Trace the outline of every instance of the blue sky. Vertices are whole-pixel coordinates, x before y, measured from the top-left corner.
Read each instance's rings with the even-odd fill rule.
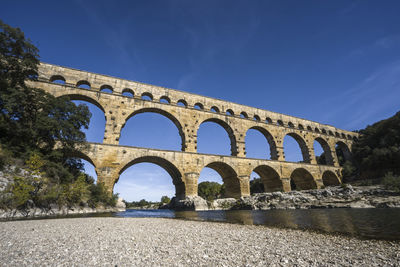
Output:
[[[351,130],[363,128],[367,125],[390,116],[400,109],[400,1],[293,1],[217,1],[213,0],[193,1],[76,1],[6,1],[1,5],[0,17],[5,23],[21,28],[40,50],[41,61],[187,91],[309,119]],[[123,173],[115,189],[123,197],[129,200],[138,200],[142,198],[157,200],[164,194],[172,196],[174,190],[171,179],[163,169],[151,164],[142,163],[133,166]],[[120,142],[130,145],[180,150],[180,140],[174,125],[165,118],[152,114],[141,114],[128,121]],[[203,124],[199,131],[199,151],[207,153],[228,154],[229,142],[225,132],[214,124]],[[249,133],[246,141],[249,157],[266,157],[267,143],[258,133]],[[104,117],[96,108],[92,107],[93,117],[87,140],[101,142]],[[289,139],[284,143],[290,160],[297,161],[299,156],[296,144]],[[220,180],[218,174],[205,168],[200,176],[202,180]],[[162,124],[163,136],[159,136],[156,125]],[[149,184],[160,186],[149,188]]]

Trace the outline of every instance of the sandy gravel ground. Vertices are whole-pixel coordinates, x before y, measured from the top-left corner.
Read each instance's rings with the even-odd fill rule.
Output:
[[[298,230],[269,228],[262,226],[249,226],[219,223],[188,221],[172,219],[148,218],[75,218],[71,219],[58,219],[0,222],[0,266],[7,266],[203,266],[400,266],[400,242],[377,241],[326,235]]]

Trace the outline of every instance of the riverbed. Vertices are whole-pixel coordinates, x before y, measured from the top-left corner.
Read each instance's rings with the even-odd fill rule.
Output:
[[[15,266],[71,265],[86,266],[232,266],[386,266],[400,265],[400,242],[377,240],[366,240],[338,235],[328,235],[315,232],[259,226],[159,218],[135,218],[93,217],[91,218],[78,218],[31,220],[0,222],[0,265]]]

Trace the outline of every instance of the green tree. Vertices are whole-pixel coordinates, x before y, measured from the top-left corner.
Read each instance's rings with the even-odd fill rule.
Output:
[[[10,26],[0,21],[0,142],[3,148],[12,152],[13,156],[27,160],[32,152],[37,153],[46,161],[42,168],[55,179],[67,182],[72,182],[82,168],[81,160],[70,160],[69,157],[78,145],[84,146],[85,135],[80,129],[88,127],[91,115],[86,106],[82,105],[77,106],[66,97],[57,98],[41,90],[27,86],[26,81],[37,77],[37,70],[39,62],[38,49],[26,38],[21,30]],[[58,149],[54,149],[57,143]]]
[[[161,199],[161,203],[164,204],[168,204],[170,202],[170,198],[167,196],[162,196]]]
[[[400,175],[400,112],[397,112],[395,115],[389,118],[375,123],[360,131],[360,136],[358,140],[354,142],[352,149],[354,162],[359,171],[361,178],[382,178],[386,173],[391,172],[395,175]]]
[[[261,178],[255,178],[250,181],[250,192],[251,194],[258,193],[263,193],[264,191],[264,186],[261,180]]]
[[[203,198],[209,201],[213,201],[215,199],[223,197],[224,190],[224,186],[216,182],[211,182],[205,181],[207,182],[203,182],[199,183],[198,188],[198,195]]]

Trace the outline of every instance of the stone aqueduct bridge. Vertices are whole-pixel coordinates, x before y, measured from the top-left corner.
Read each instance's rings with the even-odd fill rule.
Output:
[[[204,167],[210,167],[220,174],[226,187],[226,196],[235,197],[250,195],[249,183],[250,175],[253,171],[260,175],[266,191],[275,191],[279,190],[290,191],[293,186],[299,189],[319,188],[324,185],[340,184],[341,180],[341,170],[335,150],[335,146],[339,146],[348,159],[352,142],[357,137],[356,133],[338,129],[332,126],[221,100],[180,91],[78,70],[49,64],[41,63],[39,67],[39,77],[37,81],[30,81],[31,85],[42,89],[56,96],[68,96],[73,100],[81,100],[89,102],[100,108],[105,113],[106,123],[103,144],[91,143],[87,150],[78,152],[78,156],[94,164],[99,182],[103,182],[111,192],[123,171],[134,164],[142,162],[154,163],[164,168],[171,176],[176,189],[176,196],[180,198],[197,195],[197,187],[199,174]],[[119,145],[120,132],[129,118],[143,112],[154,112],[166,116],[175,124],[179,131],[182,142],[182,151],[171,151],[123,146]],[[231,141],[231,156],[223,156],[197,153],[197,131],[202,123],[208,121],[215,122],[225,129]],[[246,158],[245,135],[250,128],[260,131],[269,142],[271,160]],[[286,135],[293,137],[300,146],[303,158],[301,163],[286,162],[283,147],[283,140]],[[315,158],[313,146],[315,140],[320,143],[325,152],[327,165],[318,165]]]

